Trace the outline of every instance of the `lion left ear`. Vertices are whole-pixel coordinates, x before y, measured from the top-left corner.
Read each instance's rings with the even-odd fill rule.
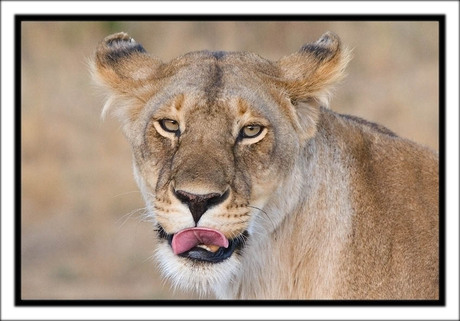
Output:
[[[280,69],[282,82],[286,90],[292,101],[297,102],[303,102],[307,101],[314,102],[322,106],[327,106],[328,104],[330,90],[332,85],[341,79],[344,75],[344,70],[350,59],[350,55],[348,50],[342,48],[340,40],[338,36],[331,32],[327,32],[320,37],[316,42],[305,44],[299,51],[295,53],[280,59],[277,63]]]

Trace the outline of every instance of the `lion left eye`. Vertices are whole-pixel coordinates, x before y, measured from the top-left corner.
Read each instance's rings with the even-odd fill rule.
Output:
[[[248,125],[244,127],[243,127],[240,133],[241,137],[244,138],[252,138],[256,137],[262,133],[263,127],[259,125]]]

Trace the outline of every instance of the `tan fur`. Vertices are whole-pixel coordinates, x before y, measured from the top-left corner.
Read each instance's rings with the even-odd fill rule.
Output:
[[[122,120],[124,132],[133,149],[135,175],[155,224],[171,235],[183,229],[195,226],[190,210],[172,191],[179,190],[198,195],[230,192],[224,202],[208,209],[195,225],[219,230],[228,238],[246,238],[242,249],[220,263],[195,261],[174,255],[168,242],[159,236],[156,242],[156,257],[164,274],[174,286],[203,293],[214,293],[218,298],[295,299],[438,299],[438,157],[436,153],[397,136],[386,128],[355,117],[338,114],[327,108],[330,86],[342,77],[349,55],[335,34],[327,33],[316,42],[305,45],[298,52],[273,62],[250,53],[193,52],[165,63],[148,55],[140,45],[123,32],[106,38],[97,49],[93,65],[94,77],[110,91],[104,112],[112,111]],[[240,138],[242,127],[256,124],[264,129],[256,138]],[[179,123],[180,133],[166,132],[159,123],[164,119],[171,119]]]

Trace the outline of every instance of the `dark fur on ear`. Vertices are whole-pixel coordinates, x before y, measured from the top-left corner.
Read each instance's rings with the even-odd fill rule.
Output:
[[[337,82],[343,77],[345,68],[350,59],[350,55],[348,50],[342,48],[340,40],[338,36],[331,32],[327,32],[320,37],[316,42],[306,44],[297,52],[283,58],[278,61],[278,65],[281,71],[283,84],[292,101],[296,102],[307,101],[315,101],[320,105],[327,106],[331,85]]]
[[[305,44],[299,51],[295,53],[280,59],[277,63],[280,70],[280,77],[277,81],[279,86],[283,87],[288,97],[295,112],[296,118],[296,126],[300,131],[303,138],[307,139],[315,134],[320,111],[319,106],[328,107],[330,94],[333,84],[341,79],[344,75],[344,70],[350,59],[350,55],[348,50],[342,48],[339,37],[331,32],[327,32],[320,37],[316,42]]]
[[[152,93],[152,79],[158,78],[160,73],[161,61],[147,54],[142,45],[138,43],[126,33],[121,32],[106,37],[98,46],[95,55],[91,64],[93,76],[97,83],[107,90],[108,96],[102,112],[103,116],[111,109],[115,110],[116,114],[123,120],[132,118],[143,105]]]
[[[97,52],[97,58],[100,63],[105,64],[103,63],[115,65],[120,60],[128,57],[132,54],[140,53],[142,54],[146,53],[145,49],[138,43],[132,38],[125,33],[118,33],[105,38],[104,40],[99,46]]]

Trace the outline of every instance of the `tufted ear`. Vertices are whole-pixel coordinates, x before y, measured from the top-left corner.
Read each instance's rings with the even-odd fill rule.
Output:
[[[136,114],[145,104],[148,98],[152,93],[151,83],[153,78],[158,78],[159,69],[162,65],[161,61],[147,54],[144,48],[126,33],[121,32],[106,37],[98,46],[91,64],[91,69],[94,80],[106,90],[107,95],[107,99],[102,112],[103,117],[107,112],[112,111],[123,121],[132,119]]]
[[[328,106],[329,93],[332,85],[343,77],[345,68],[350,59],[350,55],[348,50],[342,48],[339,37],[331,32],[327,32],[320,37],[316,42],[306,44],[297,52],[281,59],[277,62],[281,72],[281,77],[287,92],[292,101],[316,101],[319,105]]]
[[[319,106],[327,107],[329,102],[330,91],[333,84],[341,79],[344,75],[344,70],[351,57],[348,50],[342,48],[339,37],[331,32],[327,32],[320,37],[316,42],[306,44],[297,52],[288,56],[281,58],[277,63],[280,70],[280,81],[290,99],[297,115],[296,126],[300,130],[302,137],[307,138],[313,136],[316,131],[316,125],[319,115]]]

